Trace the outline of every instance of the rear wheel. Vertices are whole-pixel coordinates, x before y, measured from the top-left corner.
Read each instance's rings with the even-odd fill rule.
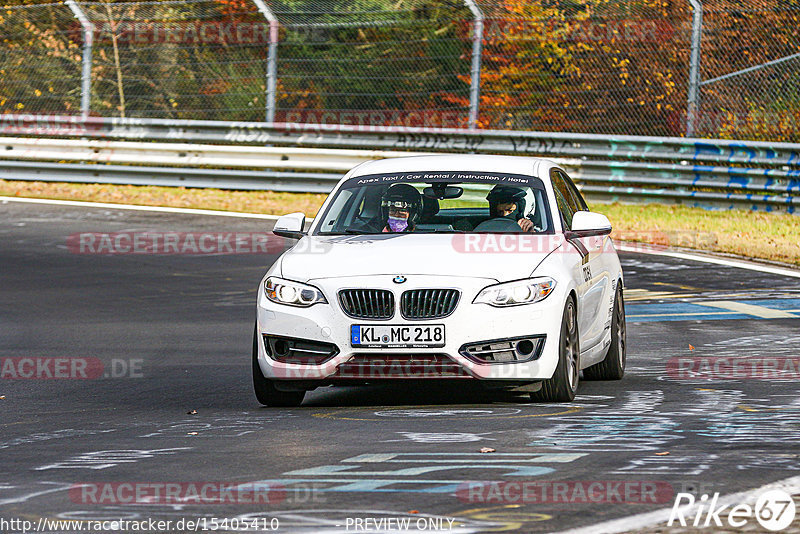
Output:
[[[281,391],[276,388],[273,380],[266,378],[263,374],[258,363],[258,330],[254,327],[252,362],[252,371],[254,391],[257,399],[262,405],[277,407],[295,407],[301,404],[305,395],[305,391]]]
[[[626,334],[625,315],[623,295],[621,285],[617,290],[612,316],[611,331],[611,344],[605,359],[601,362],[585,369],[584,372],[584,378],[588,380],[618,380],[623,379],[626,362]]]
[[[559,361],[553,376],[549,379],[542,382],[542,386],[540,390],[531,394],[531,400],[549,402],[569,402],[573,400],[577,392],[579,377],[579,349],[576,308],[573,299],[569,298],[566,303],[563,315],[559,343]]]

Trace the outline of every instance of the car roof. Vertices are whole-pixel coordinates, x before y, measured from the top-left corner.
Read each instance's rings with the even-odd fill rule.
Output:
[[[491,155],[461,154],[444,154],[442,155],[431,155],[390,158],[365,162],[348,173],[347,178],[366,175],[400,172],[453,171],[492,172],[526,175],[540,177],[541,172],[558,165],[547,159],[531,157]]]

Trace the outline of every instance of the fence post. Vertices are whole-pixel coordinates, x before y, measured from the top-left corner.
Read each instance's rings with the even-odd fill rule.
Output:
[[[686,129],[686,137],[692,137],[695,135],[695,130],[700,106],[699,101],[700,77],[701,43],[703,20],[703,13],[702,0],[689,0],[693,10],[692,37],[692,44],[690,64],[690,73],[688,91],[688,99]]]
[[[272,11],[263,0],[253,0],[258,9],[269,23],[270,31],[270,40],[268,50],[266,81],[266,115],[265,119],[267,123],[272,123],[275,119],[277,80],[277,57],[278,33],[278,20]]]
[[[465,4],[473,14],[475,21],[475,25],[473,33],[473,40],[471,70],[469,128],[473,129],[477,128],[477,123],[479,110],[480,88],[480,78],[483,30],[484,16],[481,10],[476,4],[474,0],[464,0]]]
[[[94,27],[75,0],[66,0],[66,4],[80,23],[83,31],[84,39],[83,45],[82,66],[81,103],[81,113],[84,121],[88,118],[90,109],[91,91],[91,74]]]

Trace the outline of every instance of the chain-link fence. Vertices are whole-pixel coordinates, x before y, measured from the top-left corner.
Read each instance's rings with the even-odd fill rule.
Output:
[[[73,32],[75,17],[68,7],[63,4],[7,7],[0,11],[0,113],[81,113],[81,101],[82,50],[80,40],[74,38]]]
[[[504,129],[650,135],[689,135],[800,142],[800,0],[268,0],[67,1],[53,5],[16,0],[0,12],[0,122],[3,114],[87,114],[107,116],[342,124]]]
[[[800,0],[780,0],[772,2],[721,0],[704,0],[703,31],[700,92],[697,129],[700,134],[724,137],[772,141],[800,141]]]
[[[278,59],[279,86],[277,119],[292,122],[314,122],[458,127],[466,125],[468,107],[462,101],[469,98],[470,42],[458,36],[456,29],[458,21],[469,20],[470,12],[461,1],[442,2],[366,0],[358,2],[334,0],[317,0],[312,2],[284,1],[271,3],[272,8],[281,25]]]
[[[253,2],[229,2],[168,0],[157,2],[118,3],[77,2],[95,28],[92,76],[92,113],[130,117],[179,118],[195,118],[230,120],[264,120],[265,84],[265,48],[268,25]]]

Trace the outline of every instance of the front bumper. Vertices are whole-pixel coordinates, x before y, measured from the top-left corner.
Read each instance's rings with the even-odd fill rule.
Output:
[[[515,383],[535,382],[551,378],[558,362],[558,343],[566,289],[558,286],[545,300],[533,304],[504,308],[471,303],[481,289],[496,282],[490,279],[425,276],[414,276],[413,281],[399,286],[391,282],[391,277],[385,276],[357,277],[308,281],[324,292],[328,303],[301,308],[273,303],[265,297],[262,284],[259,289],[257,310],[258,362],[265,377],[276,380],[307,381],[326,383],[350,379],[369,380],[385,379],[468,378]],[[337,298],[337,290],[345,287],[359,287],[392,290],[398,298],[404,290],[428,288],[457,288],[462,292],[459,304],[451,315],[442,319],[407,320],[398,312],[389,320],[354,319],[345,315]],[[406,325],[417,326],[427,324],[445,325],[445,343],[443,347],[417,348],[364,348],[351,346],[351,325]],[[520,361],[486,362],[464,350],[468,345],[499,343],[509,339],[514,340],[526,339],[541,340],[540,344]],[[298,358],[288,359],[276,357],[273,344],[265,343],[265,334],[268,339],[278,337],[297,341],[297,347],[313,350],[326,347],[335,347],[328,356],[318,354],[310,363],[298,363]]]

